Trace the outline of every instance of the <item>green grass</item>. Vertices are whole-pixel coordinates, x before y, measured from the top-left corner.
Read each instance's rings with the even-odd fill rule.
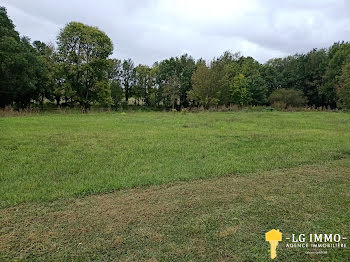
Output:
[[[154,112],[128,112],[125,116],[120,113],[63,114],[48,114],[33,116],[0,118],[0,207],[6,207],[28,202],[39,202],[94,193],[107,192],[122,189],[181,181],[224,176],[228,174],[244,174],[325,162],[350,157],[350,114],[322,112],[293,112],[289,113],[275,112],[195,113],[181,114]]]
[[[157,262],[216,262],[252,261],[257,262],[269,261],[269,245],[265,240],[265,233],[273,228],[280,229],[283,234],[283,241],[278,244],[276,261],[291,262],[320,261],[339,262],[350,261],[349,240],[344,240],[348,247],[340,249],[325,249],[327,254],[306,254],[307,251],[316,251],[320,249],[286,248],[287,238],[294,234],[307,234],[314,233],[339,234],[350,239],[350,158],[292,168],[230,176],[187,182],[180,182],[170,185],[124,190],[108,194],[95,195],[82,198],[67,198],[50,202],[22,204],[14,207],[0,209],[0,261],[109,261],[128,262],[132,261]]]
[[[227,261],[269,261],[269,245],[265,240],[265,232],[278,227],[283,233],[283,241],[278,245],[276,261],[292,262],[303,261],[350,261],[349,241],[344,249],[326,249],[327,255],[305,254],[313,249],[285,248],[292,233],[340,234],[350,239],[350,114],[323,112],[264,112],[196,113],[127,112],[125,116],[121,113],[59,114],[47,113],[33,116],[0,118],[0,261],[143,261],[147,262],[174,261],[222,262]]]

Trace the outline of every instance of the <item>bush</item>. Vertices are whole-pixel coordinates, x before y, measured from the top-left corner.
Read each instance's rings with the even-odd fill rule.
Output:
[[[306,105],[307,104],[307,100],[302,91],[293,89],[278,89],[274,91],[273,91],[269,97],[269,103],[275,107],[278,108],[284,109],[288,107],[301,107]]]

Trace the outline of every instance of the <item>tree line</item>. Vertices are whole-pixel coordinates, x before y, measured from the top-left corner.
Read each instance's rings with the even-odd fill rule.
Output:
[[[198,106],[206,108],[214,106],[225,106],[272,105],[278,107],[309,106],[350,109],[350,42],[338,42],[326,49],[314,49],[305,54],[297,54],[283,58],[274,58],[262,64],[253,58],[243,56],[239,53],[226,52],[219,57],[208,62],[202,59],[197,60],[186,54],[156,62],[152,66],[144,65],[135,65],[131,59],[122,60],[111,58],[114,48],[112,41],[105,33],[95,27],[76,22],[68,23],[59,33],[56,46],[37,41],[31,42],[28,38],[20,36],[4,7],[0,7],[0,108],[10,106],[17,109],[43,105],[47,103],[71,107],[78,106],[85,112],[93,105],[118,108],[130,104],[177,109]]]

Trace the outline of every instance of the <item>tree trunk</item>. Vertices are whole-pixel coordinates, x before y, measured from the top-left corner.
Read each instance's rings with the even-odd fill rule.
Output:
[[[60,96],[56,96],[55,98],[56,102],[56,106],[59,107],[60,106],[60,102],[61,98]]]
[[[81,112],[86,114],[87,112],[88,114],[89,107],[89,103],[85,103],[87,102],[81,104]]]
[[[127,86],[125,86],[125,99],[127,103],[129,99],[129,87]]]

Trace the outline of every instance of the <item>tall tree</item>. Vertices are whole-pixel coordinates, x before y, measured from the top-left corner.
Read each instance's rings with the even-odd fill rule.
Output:
[[[178,89],[180,104],[181,106],[186,107],[188,106],[188,102],[187,95],[188,91],[192,89],[192,75],[196,68],[196,64],[194,59],[187,54],[185,54],[180,57],[173,57],[164,60],[157,64],[157,72],[156,83],[158,88],[160,92],[158,93],[164,94],[164,87],[168,84],[169,80],[173,78],[177,78],[179,82]],[[169,96],[163,96],[163,104],[172,104],[169,100]]]
[[[234,78],[231,84],[232,99],[232,103],[241,106],[245,106],[250,104],[252,100],[252,95],[249,91],[248,89],[248,85],[245,77],[243,74],[239,74],[234,77]]]
[[[43,105],[45,97],[46,98],[52,101],[57,95],[56,91],[60,88],[58,80],[59,76],[58,70],[59,70],[57,59],[54,46],[46,44],[40,41],[33,41],[33,45],[36,50],[38,55],[40,58],[43,65],[41,72],[41,78],[38,82],[37,90],[39,102],[42,107]]]
[[[159,86],[159,92],[162,96],[162,101],[163,105],[168,106],[171,104],[169,100],[169,96],[165,95],[164,89],[168,82],[170,78],[177,75],[179,65],[177,62],[176,58],[172,57],[171,58],[163,60],[159,63],[157,71],[158,72],[157,81],[157,82]]]
[[[29,39],[25,37],[20,38],[19,34],[15,30],[13,22],[8,18],[6,9],[4,7],[0,7],[0,107],[4,107],[8,105],[13,105],[18,108],[24,108],[30,106],[31,102],[38,99],[38,91],[44,68],[43,62],[39,57],[35,49],[31,44]]]
[[[268,60],[263,66],[261,75],[264,79],[268,90],[268,95],[272,93],[273,91],[277,89],[282,88],[283,83],[283,79],[282,72],[284,67],[284,63],[282,58],[275,58]]]
[[[187,54],[185,54],[175,60],[177,65],[176,68],[175,78],[177,78],[179,82],[179,95],[180,105],[184,107],[186,107],[189,105],[188,101],[187,94],[192,88],[192,76],[196,68],[196,64],[194,59],[190,56]],[[170,78],[174,78],[174,74],[173,76]]]
[[[93,102],[98,102],[105,105],[111,105],[112,103],[110,88],[108,78],[108,73],[110,64],[106,58],[113,53],[113,44],[108,36],[97,28],[76,22],[71,22],[62,29],[57,39],[60,62],[64,63],[67,80],[69,81],[70,86],[75,93],[75,99],[81,106],[83,113],[88,110]]]
[[[244,81],[247,91],[245,102],[249,101],[249,104],[256,105],[263,105],[267,103],[267,95],[268,91],[267,86],[265,81],[261,75],[262,69],[262,65],[257,61],[251,57],[246,57],[248,58],[241,57],[239,61],[240,65],[240,72],[244,77]]]
[[[325,99],[320,90],[324,84],[324,77],[326,70],[328,62],[328,57],[325,49],[316,50],[318,49],[314,49],[301,57],[300,62],[304,73],[302,77],[303,79],[303,86],[302,90],[307,99],[310,106],[317,106],[317,107],[325,105],[326,103]]]
[[[111,96],[113,101],[113,103],[116,108],[120,107],[121,103],[123,99],[122,77],[122,64],[121,60],[115,59],[109,59],[110,65],[110,70],[108,74],[108,78],[110,79],[111,92]]]
[[[152,86],[151,69],[146,65],[140,65],[135,68],[135,76],[134,93],[134,97],[138,103],[138,105],[141,100],[148,105],[150,104],[150,98]]]
[[[348,109],[350,109],[350,58],[344,65],[342,68],[342,73],[338,79],[337,85],[336,87],[338,99],[337,102],[338,107]]]
[[[230,100],[231,96],[230,83],[236,74],[238,74],[238,66],[239,68],[238,61],[242,54],[238,53],[233,54],[227,50],[223,55],[216,59],[211,62],[210,68],[213,80],[212,81],[216,83],[216,87],[219,101],[217,102],[222,105],[229,105],[231,101]]]
[[[337,78],[342,74],[342,69],[344,64],[350,56],[350,43],[346,43],[342,42],[343,43],[336,43],[329,49],[328,53],[329,57],[329,62],[325,74],[324,78],[325,82],[321,89],[321,92],[325,97],[327,105],[334,107],[336,106],[337,97],[336,86],[337,82]]]
[[[195,72],[192,77],[193,85],[193,89],[187,93],[190,99],[196,104],[204,106],[207,110],[211,105],[217,105],[219,101],[218,96],[218,92],[215,85],[211,72],[204,62],[199,62],[197,66],[197,70]]]
[[[132,60],[130,59],[126,59],[128,60],[124,60],[122,66],[122,84],[124,89],[125,95],[125,99],[127,103],[132,95],[134,82],[135,82],[135,73],[134,64]]]
[[[177,104],[178,99],[180,99],[180,82],[177,76],[172,76],[167,82],[164,89],[164,95],[166,98],[167,96],[173,110],[174,109]]]
[[[150,103],[154,106],[160,106],[160,104],[163,100],[163,93],[164,87],[160,72],[160,67],[159,62],[155,62],[151,70],[151,75],[153,87],[153,91],[150,97]]]

